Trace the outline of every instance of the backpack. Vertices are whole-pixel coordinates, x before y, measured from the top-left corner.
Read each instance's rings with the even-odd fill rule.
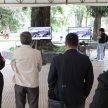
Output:
[[[105,36],[105,42],[108,42],[108,37],[106,33]]]

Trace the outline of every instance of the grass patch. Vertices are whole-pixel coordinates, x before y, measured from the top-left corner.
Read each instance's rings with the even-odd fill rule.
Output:
[[[66,50],[65,46],[59,46],[59,48],[58,49],[54,49],[53,51],[46,50],[42,50],[42,52],[65,52]]]

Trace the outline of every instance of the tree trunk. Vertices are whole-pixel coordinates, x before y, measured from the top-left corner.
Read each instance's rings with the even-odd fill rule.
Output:
[[[78,20],[76,14],[75,16],[75,24],[77,28],[78,26]]]
[[[83,15],[82,13],[80,16],[79,22],[80,20],[79,24],[79,27],[83,26],[82,25]]]
[[[86,28],[87,26],[87,22],[88,18],[86,16]]]
[[[95,12],[95,16],[94,25],[93,36],[93,40],[95,40],[96,42],[98,35],[99,37],[99,30],[101,27],[101,12]]]
[[[76,27],[81,27],[82,26],[83,14],[81,13],[76,15],[75,16],[75,21]]]
[[[32,7],[31,18],[31,27],[45,27],[50,26],[50,7],[49,6],[47,7]],[[51,40],[42,40],[42,49],[46,50],[53,51],[54,48],[58,48],[52,44]],[[37,49],[40,49],[41,48],[39,39],[38,41],[34,40],[31,45],[33,48],[36,48],[37,45]]]

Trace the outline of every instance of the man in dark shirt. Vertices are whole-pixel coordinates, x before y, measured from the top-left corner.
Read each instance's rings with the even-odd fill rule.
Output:
[[[105,38],[106,34],[104,33],[104,29],[102,28],[100,28],[99,32],[100,30],[100,36],[98,36],[98,41],[99,39],[98,43],[97,52],[97,57],[98,61],[103,61],[104,56],[104,52],[105,42]]]

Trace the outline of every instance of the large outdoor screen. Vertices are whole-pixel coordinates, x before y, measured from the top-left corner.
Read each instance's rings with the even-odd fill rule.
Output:
[[[31,33],[33,41],[34,40],[42,40],[40,39],[44,40],[42,39],[47,39],[51,40],[52,38],[52,28],[50,27],[30,27],[28,28],[30,33]]]
[[[90,33],[91,35],[90,30],[92,28],[88,27],[69,27],[68,29],[68,33],[74,33],[78,35],[79,40],[90,40]]]

